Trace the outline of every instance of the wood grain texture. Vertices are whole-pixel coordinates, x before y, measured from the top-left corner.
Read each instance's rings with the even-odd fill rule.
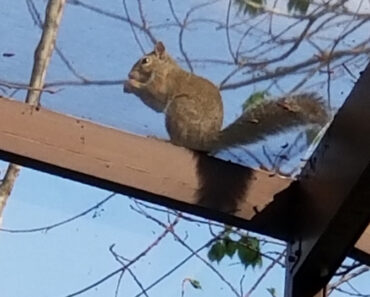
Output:
[[[287,199],[274,199],[274,195],[286,188],[292,181],[213,158],[155,139],[142,137],[80,119],[43,109],[39,109],[10,99],[0,98],[0,158],[34,168],[114,191],[171,207],[174,207],[207,217],[233,224],[285,240],[289,236],[282,226],[290,221],[282,219],[282,214],[287,211]]]

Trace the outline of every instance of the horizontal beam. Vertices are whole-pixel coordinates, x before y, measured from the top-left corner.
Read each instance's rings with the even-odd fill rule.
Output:
[[[290,222],[281,218],[288,217],[288,199],[281,198],[274,200],[274,196],[288,186],[293,181],[223,161],[154,139],[137,136],[84,120],[53,112],[42,108],[38,109],[14,100],[0,98],[0,158],[9,161],[78,181],[170,207],[175,208],[245,228],[282,239],[287,239],[286,227]]]
[[[196,153],[155,139],[142,137],[44,109],[38,109],[11,99],[0,98],[0,159],[9,161],[95,186],[203,216],[283,240],[290,238],[290,228],[292,220],[292,199],[296,200],[296,192],[290,186],[293,180],[282,178]],[[370,254],[370,227],[357,243],[353,257],[364,259]]]
[[[370,226],[368,226],[365,231],[366,232],[363,232],[360,238],[356,243],[354,249],[352,249],[349,255],[353,258],[357,260],[366,265],[370,266]]]
[[[313,296],[324,287],[356,242],[369,259],[370,255],[369,229],[364,232],[369,225],[370,217],[370,97],[369,89],[370,79],[370,63],[367,68],[362,74],[346,101],[336,115],[332,123],[304,168],[300,177],[298,186],[300,199],[299,212],[296,228],[296,240],[292,247],[293,253],[296,258],[291,270],[292,292],[290,296],[309,297]]]

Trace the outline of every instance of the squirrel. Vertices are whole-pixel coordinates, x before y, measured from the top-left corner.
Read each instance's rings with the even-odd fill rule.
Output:
[[[321,99],[315,93],[306,93],[291,95],[275,100],[264,100],[260,103],[252,105],[244,110],[240,117],[227,127],[222,130],[223,116],[223,107],[221,95],[218,86],[206,79],[182,69],[167,52],[162,42],[156,42],[153,51],[140,58],[133,66],[128,75],[128,80],[124,80],[124,92],[133,94],[140,98],[142,102],[157,112],[165,113],[165,125],[170,137],[170,142],[176,145],[199,151],[213,152],[238,145],[254,143],[266,137],[300,125],[316,124],[323,125],[330,119]]]

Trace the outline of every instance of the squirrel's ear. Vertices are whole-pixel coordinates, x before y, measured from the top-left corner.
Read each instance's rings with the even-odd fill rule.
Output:
[[[165,48],[164,44],[160,41],[158,41],[155,45],[154,52],[158,55],[161,59],[165,53]]]

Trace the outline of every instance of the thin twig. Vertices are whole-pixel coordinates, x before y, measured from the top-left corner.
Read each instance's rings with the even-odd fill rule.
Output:
[[[229,0],[227,9],[226,20],[226,26],[225,30],[226,34],[226,38],[229,52],[231,56],[234,61],[235,64],[238,64],[238,61],[236,56],[233,51],[231,43],[230,33],[229,30],[230,14],[232,2],[234,0]]]
[[[134,38],[142,53],[143,54],[145,54],[145,51],[143,45],[142,45],[138,36],[133,25],[133,22],[131,21],[131,17],[130,17],[126,2],[126,0],[122,0],[122,2],[126,16],[128,20],[131,30],[133,34]]]
[[[149,297],[144,287],[137,277],[133,272],[131,268],[130,267],[126,267],[126,269],[139,287],[142,291],[143,293],[146,297]],[[116,261],[118,261],[122,266],[126,266],[125,262],[129,261],[120,255],[115,251],[114,250],[114,246],[116,245],[111,245],[109,249],[109,250],[113,255]],[[120,276],[118,280],[115,293],[115,297],[118,297],[119,289],[122,279],[124,271],[123,271]]]
[[[72,64],[67,58],[57,45],[56,43],[55,46],[55,50],[57,54],[62,61],[70,72],[77,78],[83,81],[89,80],[84,76],[80,74],[79,74]],[[44,26],[39,12],[38,11],[35,4],[34,4],[33,0],[27,0],[27,6],[31,16],[36,26],[37,25],[42,31]]]
[[[158,279],[148,286],[146,288],[136,295],[133,297],[139,297],[143,295],[145,290],[145,292],[147,292],[158,284],[165,279],[174,272],[181,267],[191,259],[207,247],[209,246],[219,238],[212,238],[204,244],[197,249],[193,251],[186,257],[168,271],[158,278]]]
[[[88,214],[94,210],[99,208],[117,194],[113,193],[108,196],[96,204],[80,213],[72,217],[50,225],[41,227],[25,229],[16,229],[0,228],[0,231],[10,233],[30,233],[44,231],[46,232],[50,230],[61,226],[71,222]]]
[[[269,266],[267,266],[263,273],[259,276],[255,283],[253,284],[249,290],[244,296],[245,297],[250,297],[251,295],[262,281],[271,270],[283,257],[286,253],[286,250],[283,250],[278,256],[278,257],[271,262]]]
[[[230,282],[215,268],[207,261],[202,257],[198,254],[195,254],[195,256],[217,275],[230,289],[237,297],[240,297],[238,292]],[[188,250],[192,253],[194,253],[194,250],[179,236],[172,230],[171,233],[178,242]],[[145,212],[141,211],[142,214],[149,219],[161,226],[161,227],[165,227],[165,225],[159,220]],[[140,212],[140,210],[133,209],[135,210]]]
[[[160,243],[160,242],[173,228],[179,221],[179,217],[177,217],[172,224],[168,225],[163,232],[163,233],[158,236],[154,241],[135,257],[124,266],[117,269],[108,274],[97,281],[96,281],[89,285],[73,293],[65,296],[66,297],[72,297],[77,296],[90,290],[98,286],[111,278],[119,273],[123,272],[124,271],[143,257],[156,246]]]

